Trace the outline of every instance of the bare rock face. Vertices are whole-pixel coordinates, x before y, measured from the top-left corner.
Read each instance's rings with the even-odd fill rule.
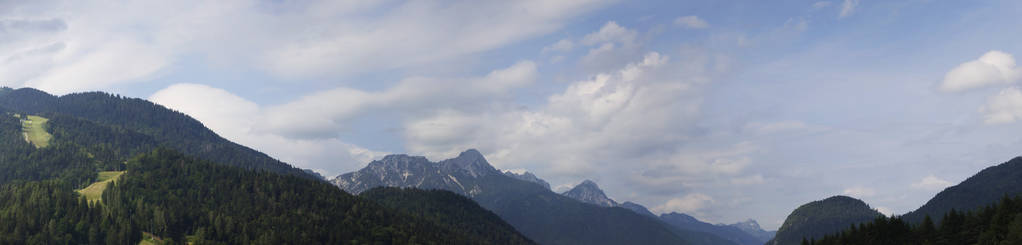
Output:
[[[509,171],[504,171],[504,175],[517,179],[526,181],[538,184],[544,187],[549,190],[551,188],[549,183],[544,180],[539,178],[533,174],[529,172],[525,172],[521,174],[517,174],[513,172]]]
[[[605,207],[614,207],[618,205],[617,202],[607,197],[601,188],[599,188],[596,183],[590,180],[586,180],[574,187],[574,188],[562,194],[566,196],[583,202]]]
[[[412,187],[422,189],[440,189],[447,190],[471,197],[483,192],[477,180],[485,176],[502,174],[488,163],[484,157],[477,150],[469,149],[457,157],[439,162],[432,162],[421,156],[411,156],[400,154],[386,156],[382,159],[371,162],[367,167],[355,172],[348,173],[337,176],[329,182],[350,193],[357,194],[373,188],[382,186],[395,187]]]

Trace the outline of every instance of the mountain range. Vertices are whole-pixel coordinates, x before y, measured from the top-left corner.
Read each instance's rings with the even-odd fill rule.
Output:
[[[631,202],[619,203],[607,197],[595,182],[587,179],[566,192],[559,194],[551,192],[547,182],[530,173],[516,174],[509,171],[502,172],[491,166],[478,150],[470,149],[453,158],[433,163],[424,157],[399,154],[386,156],[379,160],[372,161],[364,168],[354,172],[341,174],[330,181],[350,193],[359,193],[381,186],[447,190],[470,197],[484,207],[495,212],[527,236],[542,244],[605,244],[638,243],[685,242],[691,244],[727,244],[760,245],[768,240],[753,235],[770,234],[762,230],[747,232],[731,225],[714,225],[698,221],[695,226],[666,222],[668,216],[657,216],[641,205]],[[606,222],[611,217],[616,217],[620,222]],[[653,228],[637,230],[636,225]],[[572,235],[565,235],[565,231],[578,232]],[[558,213],[551,210],[563,210]],[[575,227],[587,227],[582,230]]]
[[[467,150],[452,159],[434,162],[420,156],[390,155],[369,163],[365,168],[327,180],[313,171],[300,169],[252,149],[224,139],[193,118],[145,100],[97,92],[54,96],[37,90],[1,88],[0,93],[0,197],[0,243],[80,244],[87,243],[137,243],[141,240],[204,243],[374,243],[395,244],[433,242],[448,244],[729,244],[798,244],[802,239],[840,233],[852,225],[866,223],[870,231],[898,228],[902,221],[913,226],[934,223],[966,227],[963,216],[993,224],[973,229],[967,235],[985,241],[1007,241],[997,229],[1009,229],[1012,219],[982,216],[1017,212],[989,206],[1001,201],[1000,207],[1018,207],[1011,198],[1022,194],[1022,157],[983,170],[959,184],[947,188],[913,212],[889,219],[856,198],[836,196],[805,204],[792,211],[776,234],[762,229],[754,219],[733,224],[711,224],[682,213],[655,214],[639,203],[614,201],[590,179],[562,193],[551,192],[550,184],[529,171],[502,171],[493,167],[478,150]],[[84,198],[87,189],[101,183],[92,198]],[[945,229],[947,242],[963,237]]]
[[[528,237],[541,244],[692,244],[677,235],[675,231],[659,222],[643,217],[625,209],[607,208],[583,203],[552,192],[542,184],[509,176],[493,168],[477,150],[466,150],[454,158],[434,163],[421,156],[389,155],[370,163],[361,170],[337,176],[330,182],[351,193],[361,193],[376,187],[405,187],[447,190],[469,197],[483,207],[495,213]]]
[[[708,234],[726,240],[731,243],[745,245],[761,245],[773,237],[773,232],[763,231],[754,220],[749,220],[744,223],[738,223],[731,225],[716,225],[704,222],[685,214],[674,212],[658,216],[648,210],[645,206],[632,202],[618,203],[605,195],[604,191],[593,181],[589,180],[586,180],[561,194],[579,201],[605,207],[619,207],[624,208],[645,216],[656,219],[669,225],[676,229],[689,232],[696,234]]]

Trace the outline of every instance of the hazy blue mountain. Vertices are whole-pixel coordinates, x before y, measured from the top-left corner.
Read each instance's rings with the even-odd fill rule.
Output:
[[[901,216],[911,223],[920,223],[928,214],[935,222],[939,223],[944,214],[953,209],[960,211],[970,211],[996,203],[1006,196],[1012,197],[1022,194],[1022,157],[1016,157],[1007,162],[987,168],[972,176],[957,185],[949,187],[937,194],[918,209]]]
[[[727,240],[736,244],[749,245],[760,245],[765,242],[735,227],[724,225],[716,225],[703,222],[691,216],[680,213],[673,212],[668,214],[661,214],[660,219],[664,222],[683,230],[702,232],[714,235]]]
[[[752,219],[750,219],[743,222],[740,222],[728,225],[729,226],[734,227],[756,238],[762,242],[760,243],[765,243],[774,237],[776,231],[767,231],[762,229],[758,223],[758,222]]]
[[[561,194],[563,195],[582,202],[604,207],[614,207],[618,205],[617,202],[607,197],[601,188],[600,189],[596,183],[590,180],[585,180],[570,190]]]
[[[631,202],[627,202],[626,200],[626,202],[619,204],[618,207],[624,208],[640,214],[658,219],[659,219],[659,217],[650,211],[644,206]]]
[[[509,171],[504,171],[503,173],[508,176],[517,179],[535,183],[541,185],[547,189],[550,189],[550,184],[544,180],[539,178],[535,175],[527,171],[521,174],[519,174]]]
[[[819,239],[826,235],[842,231],[852,225],[871,221],[883,215],[860,200],[845,196],[835,196],[823,200],[815,201],[802,205],[794,210],[786,219],[772,240],[766,244],[771,245],[777,245],[800,244],[803,238]]]
[[[663,223],[621,208],[606,208],[580,202],[553,192],[542,185],[508,176],[492,167],[477,150],[469,150],[461,153],[458,157],[438,162],[430,162],[425,157],[402,155],[391,155],[372,162],[366,167],[358,171],[337,176],[331,182],[350,193],[360,193],[379,186],[448,190],[471,198],[481,206],[495,213],[527,237],[541,244],[721,244],[695,242],[686,239],[698,238],[714,241],[715,237],[706,238],[678,231]]]
[[[370,200],[371,200],[384,206],[410,215],[430,221],[446,229],[458,231],[471,237],[480,240],[493,242],[501,244],[535,244],[494,213],[481,207],[475,202],[461,195],[445,190],[425,190],[410,188],[378,187],[362,193],[358,196]]]

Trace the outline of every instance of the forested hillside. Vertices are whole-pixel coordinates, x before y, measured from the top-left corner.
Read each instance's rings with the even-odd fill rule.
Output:
[[[463,210],[450,210],[455,214],[444,218],[416,215],[382,206],[373,201],[352,195],[263,154],[220,138],[191,118],[146,101],[98,93],[76,94],[56,97],[31,89],[10,90],[0,88],[0,244],[137,244],[145,235],[170,244],[190,243],[201,244],[486,244],[512,241],[529,242],[507,226],[493,225],[474,233],[451,225],[476,222],[499,224],[500,220],[468,221],[459,218],[486,216]],[[105,188],[89,189],[89,195],[101,194],[102,202],[91,202],[75,191],[97,181],[97,172],[121,174]],[[415,200],[447,200],[428,196],[443,194],[428,192]]]
[[[180,152],[218,163],[245,168],[265,170],[311,177],[300,170],[257,151],[224,139],[205,127],[198,121],[182,113],[171,110],[143,99],[130,98],[99,92],[75,93],[57,97],[31,88],[12,89],[2,88],[0,94],[0,106],[10,113],[37,115],[52,119],[49,125],[66,129],[65,139],[87,147],[115,149],[115,151],[101,158],[113,156],[123,157],[151,150],[156,146],[168,147]],[[55,133],[62,130],[58,128],[47,128]],[[54,134],[55,139],[60,136]]]
[[[949,187],[939,193],[918,209],[903,216],[905,220],[911,223],[920,223],[925,216],[930,216],[938,223],[943,215],[953,209],[960,211],[972,211],[997,202],[1004,196],[1014,197],[1022,193],[1022,157],[1016,157],[1007,162],[987,168],[970,177],[957,185]]]
[[[527,238],[519,233],[509,224],[493,213],[483,208],[470,199],[455,193],[444,190],[425,190],[410,188],[380,187],[361,193],[359,196],[376,202],[386,207],[429,220],[446,228],[461,231],[482,241],[500,241],[505,244],[535,244]]]
[[[937,245],[978,244],[1022,244],[1022,198],[1003,198],[1000,203],[982,208],[973,212],[962,212],[953,210],[941,216],[940,222],[935,224],[930,216],[924,216],[923,221],[915,225],[910,224],[900,217],[885,218],[881,217],[869,223],[853,226],[839,233],[829,235],[817,241],[803,241],[802,244],[828,245],[853,245],[857,244],[872,245],[932,244]]]
[[[785,220],[773,239],[766,244],[771,245],[783,245],[798,244],[803,238],[810,239],[817,239],[829,234],[833,234],[853,225],[871,221],[883,215],[860,200],[845,196],[834,196],[825,199],[807,203],[795,209]]]
[[[423,217],[407,215],[346,193],[327,183],[296,176],[224,166],[191,158],[171,150],[159,149],[128,161],[126,173],[103,194],[103,204],[90,206],[84,199],[55,180],[42,182],[18,182],[0,186],[0,195],[5,197],[0,203],[0,241],[11,243],[30,241],[42,244],[66,243],[119,244],[136,244],[142,237],[142,232],[149,232],[172,244],[187,241],[202,244],[339,244],[343,243],[372,244],[484,244],[499,241],[436,224]]]

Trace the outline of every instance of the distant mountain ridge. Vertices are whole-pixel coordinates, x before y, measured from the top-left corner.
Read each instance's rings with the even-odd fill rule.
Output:
[[[728,225],[729,226],[734,227],[746,233],[751,235],[759,240],[764,242],[768,241],[774,237],[777,231],[767,231],[761,228],[757,221],[750,219],[748,220]]]
[[[689,233],[680,232],[656,220],[648,218],[625,209],[600,207],[580,202],[553,192],[543,185],[504,174],[492,167],[477,150],[467,150],[454,158],[433,163],[422,156],[390,155],[370,163],[363,169],[335,177],[331,182],[347,192],[360,193],[376,187],[412,187],[422,189],[442,189],[470,197],[481,206],[497,214],[523,234],[540,244],[708,244],[688,241]],[[716,241],[710,237],[705,241]]]
[[[659,219],[678,228],[686,230],[709,233],[728,240],[737,244],[748,245],[761,245],[766,241],[755,237],[749,233],[735,227],[724,225],[716,225],[703,222],[691,216],[680,213],[673,212],[666,214],[660,214]]]
[[[491,175],[504,175],[491,166],[477,150],[471,149],[461,153],[458,157],[434,163],[421,156],[410,156],[402,154],[389,155],[380,160],[371,161],[367,167],[359,171],[343,174],[336,177],[330,182],[351,193],[357,194],[379,186],[393,187],[412,187],[422,189],[438,189],[447,190],[470,197],[480,193],[482,189],[476,179]]]
[[[594,182],[590,180],[585,180],[568,191],[562,193],[562,195],[587,203],[605,207],[621,207],[642,215],[664,222],[678,229],[686,231],[704,233],[726,240],[735,244],[748,245],[760,245],[766,242],[773,237],[773,232],[763,231],[755,221],[750,220],[753,224],[745,226],[749,231],[727,225],[716,225],[700,221],[693,217],[685,214],[677,213],[663,214],[658,216],[651,212],[646,207],[636,203],[631,202],[627,202],[619,204],[606,196],[604,191]]]
[[[551,189],[550,184],[544,180],[531,173],[527,171],[521,174],[518,174],[511,171],[504,171],[503,173],[508,176],[517,179],[535,183],[541,185],[547,189]]]

